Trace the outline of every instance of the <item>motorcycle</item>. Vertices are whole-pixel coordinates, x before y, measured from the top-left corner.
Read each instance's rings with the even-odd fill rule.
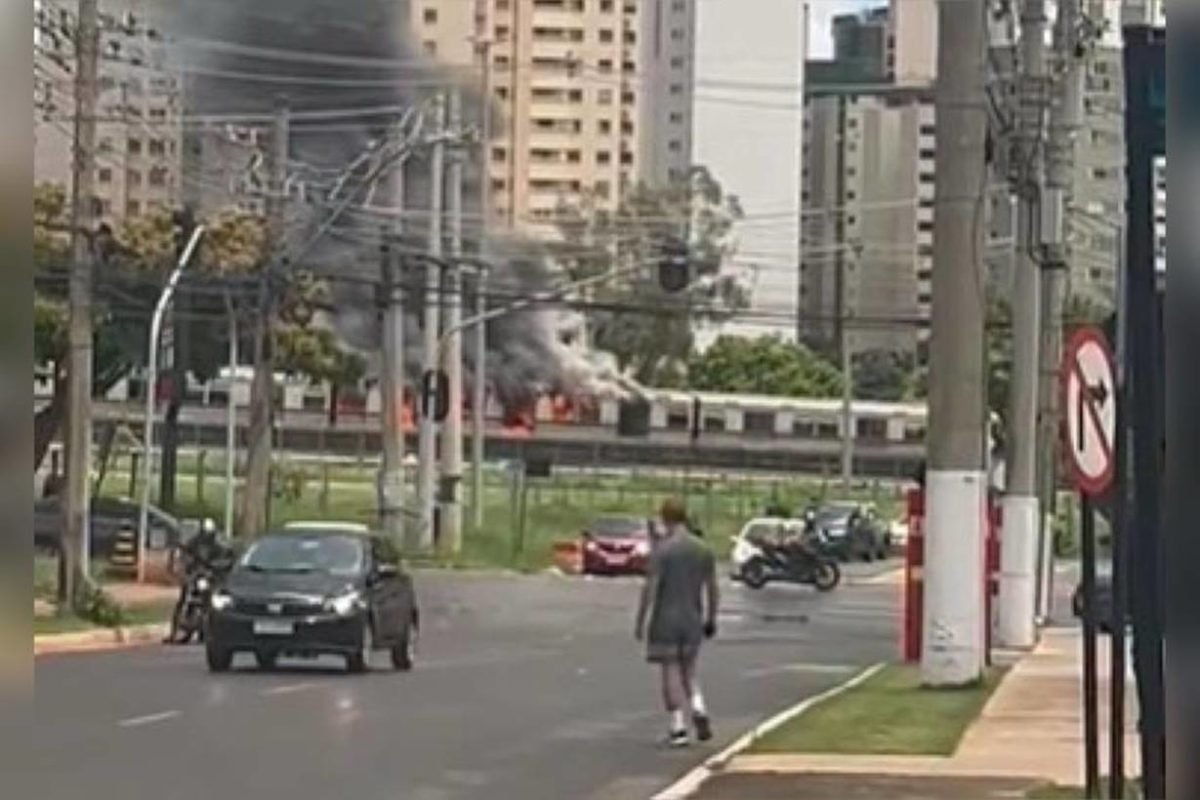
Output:
[[[188,569],[172,619],[168,642],[188,642],[195,636],[199,642],[204,642],[204,627],[212,595],[222,577],[232,565],[227,559],[222,559],[211,565],[194,565]]]
[[[840,582],[840,568],[835,559],[824,553],[819,533],[800,542],[778,543],[739,541],[738,546],[743,549],[745,557],[740,570],[740,579],[750,588],[759,589],[771,582],[787,582],[812,585],[820,592],[832,591]]]

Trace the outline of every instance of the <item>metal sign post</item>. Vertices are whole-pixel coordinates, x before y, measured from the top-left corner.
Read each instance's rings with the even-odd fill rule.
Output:
[[[1067,467],[1081,498],[1083,625],[1083,677],[1085,768],[1085,795],[1090,798],[1098,797],[1100,778],[1099,757],[1096,592],[1096,549],[1094,497],[1103,495],[1112,483],[1115,471],[1114,449],[1117,423],[1115,368],[1113,358],[1103,334],[1095,328],[1083,328],[1075,333],[1065,346],[1060,377]],[[1112,675],[1111,680],[1124,680],[1124,675]]]

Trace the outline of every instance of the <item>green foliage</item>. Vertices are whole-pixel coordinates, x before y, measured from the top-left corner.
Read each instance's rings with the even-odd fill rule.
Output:
[[[117,627],[123,624],[125,617],[124,610],[114,598],[97,585],[86,581],[78,590],[75,612],[81,618],[95,625],[103,627]]]
[[[323,327],[280,324],[274,330],[275,359],[277,368],[292,374],[302,374],[316,381],[325,381],[335,385],[346,385],[355,383],[364,375],[366,364],[363,358],[342,348],[332,330]]]
[[[657,190],[637,185],[622,198],[615,212],[599,208],[594,199],[586,199],[581,206],[564,205],[557,210],[562,238],[561,259],[574,280],[616,269],[628,270],[630,276],[595,289],[588,316],[596,347],[613,354],[621,368],[646,385],[678,385],[693,347],[693,321],[726,319],[746,303],[745,291],[733,278],[721,275],[721,267],[733,254],[732,226],[744,215],[735,197],[725,194],[717,180],[704,167],[696,167],[684,178]],[[683,292],[667,292],[659,285],[656,262],[666,242],[691,230],[691,284]]]
[[[909,354],[886,350],[870,350],[853,354],[854,397],[858,399],[897,402],[911,398],[915,395],[916,370],[915,359]]]
[[[735,393],[748,393],[792,397],[835,397],[841,392],[841,376],[834,367],[803,345],[787,343],[775,337],[748,338],[722,335],[703,353],[695,355],[688,363],[688,387],[696,390]]]

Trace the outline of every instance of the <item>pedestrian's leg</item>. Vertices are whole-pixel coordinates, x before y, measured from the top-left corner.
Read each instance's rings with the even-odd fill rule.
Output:
[[[682,671],[682,664],[676,660],[662,664],[662,675],[664,702],[670,718],[669,727],[669,743],[673,745],[683,745],[687,743],[688,737],[685,709],[688,703],[688,696],[683,682]]]
[[[697,674],[698,653],[692,653],[688,659],[681,665],[683,684],[686,690],[693,721],[698,738],[702,741],[706,741],[712,737],[711,727],[708,712]]]

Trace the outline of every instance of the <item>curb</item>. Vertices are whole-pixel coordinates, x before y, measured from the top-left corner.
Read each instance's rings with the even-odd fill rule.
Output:
[[[169,626],[163,622],[145,625],[111,628],[103,628],[56,634],[34,636],[34,656],[53,654],[114,650],[160,642],[167,632]]]
[[[685,800],[693,795],[712,774],[722,772],[733,758],[748,748],[758,739],[806,712],[816,705],[831,699],[865,682],[887,665],[881,661],[863,670],[848,680],[824,692],[809,698],[773,716],[749,731],[723,750],[707,759],[668,788],[653,796],[652,800]]]

